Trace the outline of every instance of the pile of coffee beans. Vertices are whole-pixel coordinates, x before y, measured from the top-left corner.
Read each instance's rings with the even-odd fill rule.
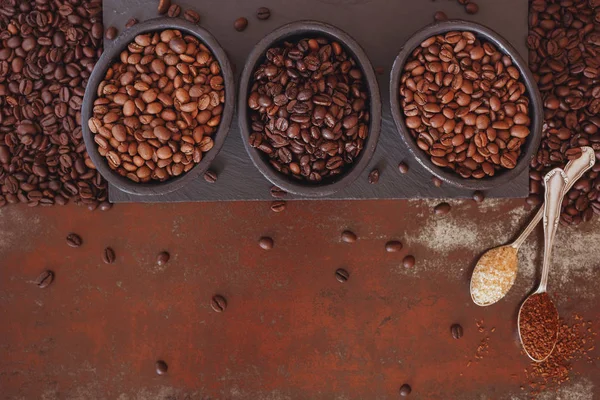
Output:
[[[530,28],[527,44],[529,49],[529,64],[542,95],[545,121],[542,140],[537,156],[531,161],[529,204],[538,205],[543,197],[542,178],[549,170],[579,156],[579,146],[590,146],[596,151],[596,158],[600,161],[600,2],[591,0],[558,1],[554,0],[532,0],[530,4],[529,24]],[[595,213],[600,214],[600,163],[598,163],[579,180],[568,193],[563,204],[561,223],[575,225],[591,219]]]
[[[406,124],[419,147],[429,155],[433,164],[454,171],[463,178],[481,178],[494,175],[498,170],[515,168],[520,155],[522,147],[530,133],[529,102],[525,86],[520,80],[520,73],[509,56],[499,52],[492,43],[479,39],[474,33],[467,31],[452,31],[444,34],[430,37],[414,50],[404,66],[399,91],[402,109]]]
[[[0,3],[0,207],[8,203],[27,203],[31,206],[59,204],[64,205],[70,200],[94,209],[107,198],[107,185],[89,159],[82,138],[80,109],[88,79],[102,50],[103,27],[102,22],[102,2],[98,0],[42,1],[25,1],[7,0]]]
[[[354,162],[362,150],[369,131],[369,100],[364,76],[356,62],[344,49],[340,43],[323,37],[307,38],[273,47],[266,52],[266,60],[256,69],[247,104],[250,109],[251,126],[250,145],[264,153],[277,171],[300,180],[316,183],[344,172],[345,168]]]
[[[160,32],[141,34],[121,52],[119,61],[111,65],[97,90],[98,97],[94,102],[93,117],[89,119],[88,126],[94,134],[99,153],[106,158],[111,169],[135,182],[163,181],[182,174],[193,168],[214,145],[213,136],[219,126],[224,107],[224,82],[220,66],[209,49],[194,36],[182,34],[179,30],[165,30]]]

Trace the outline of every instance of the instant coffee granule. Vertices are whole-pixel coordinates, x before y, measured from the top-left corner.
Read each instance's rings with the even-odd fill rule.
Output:
[[[529,297],[522,306],[519,316],[519,330],[524,347],[531,356],[538,360],[542,360],[548,356],[552,351],[557,340],[558,324],[558,313],[549,295],[545,293],[535,294]]]
[[[475,320],[478,332],[483,334],[484,336],[481,340],[473,356],[473,359],[469,359],[465,367],[470,367],[473,362],[478,362],[484,358],[489,352],[490,342],[491,337],[490,334],[496,332],[494,327],[488,330],[484,325],[484,320],[482,319],[480,320]],[[464,376],[461,372],[459,376]]]
[[[492,250],[483,255],[477,264],[473,273],[471,281],[471,293],[474,301],[478,304],[483,305],[495,303],[499,300],[509,291],[513,284],[516,276],[517,262],[517,249],[511,246],[503,246]]]
[[[561,319],[559,328],[558,341],[553,352],[546,361],[540,363],[532,362],[529,368],[524,370],[525,376],[528,380],[527,385],[531,394],[535,395],[543,391],[550,389],[558,390],[560,386],[570,381],[572,376],[576,374],[573,370],[573,367],[576,362],[583,362],[592,363],[599,358],[595,358],[589,353],[595,350],[595,342],[597,334],[594,328],[592,321],[584,321],[581,316],[574,314],[573,318],[575,322],[569,325],[565,321]]]

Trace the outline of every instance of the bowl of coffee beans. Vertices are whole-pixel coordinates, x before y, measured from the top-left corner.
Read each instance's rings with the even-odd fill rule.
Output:
[[[209,32],[188,21],[172,18],[157,18],[137,24],[123,32],[104,52],[96,65],[87,85],[82,108],[82,123],[84,140],[91,159],[98,170],[111,184],[126,192],[134,194],[165,194],[181,188],[207,170],[224,143],[233,116],[235,92],[231,65],[223,49]]]
[[[479,190],[489,189],[508,183],[523,172],[534,155],[541,140],[543,115],[541,98],[535,81],[525,62],[511,45],[494,31],[476,23],[455,20],[433,24],[415,33],[407,42],[395,60],[391,73],[390,92],[391,111],[397,128],[406,146],[421,164],[434,175],[446,182],[458,187]]]
[[[366,167],[376,148],[381,125],[381,99],[373,67],[363,50],[348,34],[331,25],[312,21],[299,21],[278,28],[260,41],[249,56],[241,76],[238,104],[239,122],[242,138],[253,163],[270,182],[288,192],[309,197],[325,196],[334,193],[354,181]]]

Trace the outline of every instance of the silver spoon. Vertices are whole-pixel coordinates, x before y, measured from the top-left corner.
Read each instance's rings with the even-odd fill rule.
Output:
[[[547,287],[552,248],[560,217],[563,195],[568,182],[568,177],[561,168],[552,169],[544,178],[545,186],[545,200],[543,210],[544,242],[544,254],[541,280],[537,290],[524,301],[520,308],[518,317],[519,337],[525,351],[532,360],[542,362],[552,353],[558,338],[558,311],[547,293]],[[547,314],[549,319],[542,319]]]
[[[520,235],[514,242],[488,250],[479,260],[473,272],[470,286],[471,296],[474,303],[480,306],[487,306],[495,303],[503,298],[514,284],[518,270],[518,259],[517,254],[519,249],[543,217],[543,207],[540,207],[537,213]],[[596,160],[594,150],[590,147],[581,147],[582,153],[579,158],[569,161],[564,169],[569,181],[564,190],[563,196],[567,193],[576,181],[589,169],[594,166]],[[490,277],[490,269],[492,274]]]

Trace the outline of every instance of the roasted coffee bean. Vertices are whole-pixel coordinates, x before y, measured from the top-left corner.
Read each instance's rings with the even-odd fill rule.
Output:
[[[349,274],[347,270],[340,268],[335,271],[335,276],[338,281],[342,283],[346,282],[349,278]]]
[[[216,182],[218,177],[216,173],[215,172],[211,170],[207,170],[204,175],[204,180],[209,183],[214,183]]]
[[[271,14],[270,9],[266,7],[261,7],[257,9],[256,15],[259,20],[266,20],[270,18]]]
[[[113,40],[117,37],[118,33],[118,29],[113,26],[108,27],[105,34],[105,38],[109,40]]]
[[[81,246],[82,244],[82,240],[80,236],[74,233],[70,233],[66,238],[67,243],[70,247],[77,248]]]
[[[415,264],[416,261],[414,256],[410,255],[408,255],[404,257],[403,262],[403,266],[406,268],[413,268]]]
[[[564,166],[569,159],[577,158],[580,146],[589,145],[595,150],[596,159],[600,161],[600,121],[599,117],[600,93],[597,74],[590,74],[589,65],[598,70],[598,26],[600,7],[597,1],[538,1],[530,1],[528,46],[529,50],[529,66],[538,85],[544,106],[544,122],[541,142],[537,152],[530,162],[530,193],[526,203],[532,206],[541,205],[543,192],[533,181],[537,181],[552,168]],[[594,213],[600,214],[600,198],[597,194],[599,169],[597,164],[582,176],[580,182],[596,182],[595,188],[585,185],[571,192],[579,195],[564,196],[561,223],[574,225],[590,219]]]
[[[412,390],[411,386],[407,384],[403,384],[400,388],[399,393],[402,397],[406,397],[409,396],[412,391]]]
[[[155,369],[157,374],[160,375],[164,375],[166,374],[168,370],[168,366],[166,362],[162,360],[158,360],[155,365]]]
[[[234,23],[234,28],[239,32],[243,31],[247,28],[248,22],[247,18],[241,17],[237,19],[236,19]]]
[[[474,200],[479,203],[484,201],[485,197],[483,192],[481,191],[475,191],[473,194],[473,200]]]
[[[101,211],[107,211],[111,209],[113,204],[107,201],[104,201],[100,203],[98,207]]]
[[[225,298],[223,296],[219,295],[214,295],[211,300],[211,306],[214,311],[219,313],[225,311],[227,307],[227,302]]]
[[[448,20],[448,18],[445,12],[441,11],[437,11],[434,15],[434,20],[438,22],[440,21],[444,21]]]
[[[64,205],[70,201],[83,206],[107,199],[107,184],[95,170],[86,153],[79,120],[81,104],[90,74],[102,50],[104,28],[102,24],[102,2],[98,0],[79,1],[8,1],[0,4],[0,206],[22,202],[32,206]]]
[[[168,252],[164,251],[162,252],[161,252],[157,255],[156,262],[157,265],[162,266],[169,262],[170,258],[170,254]]]
[[[388,252],[398,252],[402,250],[403,246],[401,242],[399,241],[388,241],[385,245],[385,250]]]
[[[352,243],[356,242],[357,238],[357,236],[354,232],[347,230],[346,230],[342,232],[341,236],[341,240],[344,242],[348,243]]]
[[[378,183],[380,174],[378,169],[374,169],[369,173],[368,177],[368,181],[370,184],[374,184]]]
[[[468,14],[476,14],[479,10],[479,8],[477,4],[471,0],[470,2],[465,5],[465,9]]]
[[[111,264],[115,262],[116,257],[115,253],[113,249],[109,247],[106,247],[103,252],[102,256],[104,263],[109,264]]]
[[[287,192],[276,186],[272,186],[270,190],[271,196],[275,198],[282,198],[286,196]]]
[[[200,22],[200,16],[196,11],[192,10],[186,10],[184,13],[184,18],[189,21],[196,24]]]
[[[126,28],[129,28],[135,25],[139,22],[136,18],[130,18],[125,25]]]
[[[47,287],[53,282],[54,278],[54,274],[53,272],[49,270],[45,270],[38,276],[35,282],[35,283],[38,287],[43,289]]]
[[[273,248],[274,244],[273,238],[269,237],[264,236],[266,237],[261,237],[259,240],[259,245],[262,249],[266,250],[270,250]]]
[[[400,172],[400,173],[405,174],[409,172],[409,167],[405,162],[401,162],[400,164],[399,162],[398,168]]]
[[[438,215],[444,215],[449,213],[451,209],[451,205],[445,202],[442,202],[434,207],[434,213]]]
[[[461,325],[457,324],[453,324],[451,327],[451,333],[453,338],[456,339],[460,339],[463,335],[463,329]]]
[[[171,0],[159,0],[158,7],[158,13],[162,15],[162,14],[166,14],[169,9],[171,5]]]
[[[530,132],[529,98],[519,72],[510,57],[504,54],[491,43],[481,39],[470,31],[451,31],[441,35],[430,37],[414,50],[404,66],[399,89],[400,101],[405,117],[405,123],[419,148],[429,156],[432,163],[438,167],[452,171],[460,177],[479,179],[495,175],[498,170],[516,168],[522,149]]]
[[[167,29],[160,32],[139,34],[105,74],[105,80],[100,83],[100,96],[95,100],[94,115],[87,122],[99,147],[99,153],[107,159],[109,167],[134,182],[164,181],[186,173],[202,160],[204,154],[210,151],[214,145],[213,137],[218,128],[224,108],[224,87],[220,67],[210,50],[195,37],[176,30]]]
[[[168,10],[167,13],[168,16],[173,18],[175,17],[179,17],[179,16],[181,12],[181,7],[177,4],[171,4],[171,5]]]
[[[286,202],[282,201],[274,201],[271,205],[271,210],[274,212],[278,213],[284,211],[286,207]]]
[[[441,179],[435,176],[432,177],[432,182],[435,187],[441,187],[443,182]]]
[[[283,175],[289,175],[299,180],[315,184],[332,180],[337,175],[347,173],[349,165],[357,159],[365,144],[368,134],[370,119],[366,82],[360,67],[354,59],[348,55],[340,44],[323,37],[309,37],[283,43],[267,50],[265,60],[256,68],[247,101],[250,117],[251,134],[248,139],[250,144],[265,154],[273,168]]]

